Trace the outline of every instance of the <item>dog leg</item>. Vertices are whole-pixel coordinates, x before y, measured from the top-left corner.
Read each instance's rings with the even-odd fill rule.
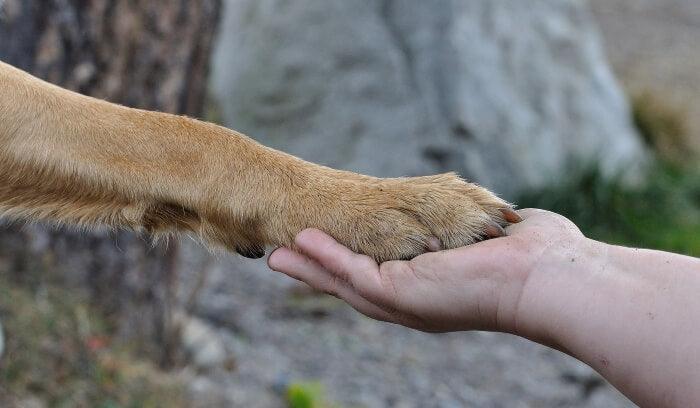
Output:
[[[511,206],[486,190],[450,174],[414,178],[380,179],[337,170],[313,164],[261,145],[246,136],[222,127],[184,117],[128,108],[74,93],[47,83],[0,62],[0,214],[26,220],[40,219],[81,226],[103,225],[159,233],[187,230],[248,257],[263,257],[266,245],[292,245],[295,234],[307,227],[320,228],[354,250],[381,260],[410,258],[426,251],[436,236],[444,249],[462,246],[486,237],[501,235]]]

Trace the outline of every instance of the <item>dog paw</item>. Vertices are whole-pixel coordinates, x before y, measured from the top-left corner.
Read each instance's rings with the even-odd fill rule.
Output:
[[[465,182],[453,173],[443,175],[409,178],[389,179],[353,178],[337,181],[332,188],[319,195],[323,200],[318,207],[310,206],[306,209],[309,222],[303,227],[314,227],[323,230],[354,251],[370,256],[379,262],[390,260],[409,259],[428,251],[461,247],[484,239],[493,238],[505,235],[504,226],[519,219],[511,205],[480,186]]]

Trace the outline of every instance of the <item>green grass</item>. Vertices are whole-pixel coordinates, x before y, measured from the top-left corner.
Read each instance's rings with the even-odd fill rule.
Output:
[[[644,91],[631,98],[632,120],[642,138],[655,156],[657,165],[649,170],[645,183],[634,188],[616,179],[605,178],[592,166],[588,170],[568,173],[567,180],[555,183],[544,189],[527,193],[515,200],[521,208],[532,207],[547,209],[566,216],[576,223],[587,236],[606,242],[671,251],[700,257],[700,167],[694,167],[688,164],[697,162],[689,147],[687,117],[678,107],[670,105],[657,95]]]
[[[149,364],[135,361],[128,352],[113,345],[105,319],[74,291],[67,290],[56,285],[44,284],[37,291],[0,277],[0,316],[5,330],[6,348],[0,362],[0,406],[14,406],[27,397],[37,398],[52,407],[176,407],[185,406],[182,385],[173,377],[159,371]]]
[[[700,171],[675,167],[671,165],[660,165],[651,171],[647,182],[642,186],[632,188],[617,180],[604,178],[597,170],[584,171],[566,181],[538,191],[528,193],[515,200],[521,208],[532,207],[547,209],[569,217],[588,237],[607,242],[631,246],[666,250],[700,257]]]
[[[285,396],[288,408],[335,408],[339,407],[338,405],[329,403],[323,385],[318,382],[296,382],[290,384],[287,388]]]

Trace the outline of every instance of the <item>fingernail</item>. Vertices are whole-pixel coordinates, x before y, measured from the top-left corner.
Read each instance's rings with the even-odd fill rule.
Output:
[[[504,216],[504,218],[507,222],[512,223],[518,223],[522,221],[523,220],[521,216],[514,210],[510,208],[502,208],[504,209],[500,209],[500,210]]]
[[[435,237],[431,237],[430,239],[429,237],[427,244],[428,250],[432,252],[436,252],[442,250],[442,246],[440,241],[439,239]]]
[[[491,223],[493,224],[488,225],[485,230],[486,235],[490,238],[497,238],[505,236],[505,230],[499,225],[495,223]]]

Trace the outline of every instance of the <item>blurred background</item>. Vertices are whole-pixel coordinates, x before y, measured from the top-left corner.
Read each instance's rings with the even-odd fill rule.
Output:
[[[535,206],[560,212],[575,221],[588,236],[609,242],[664,249],[700,257],[700,50],[700,3],[694,0],[209,0],[0,0],[0,59],[64,87],[126,105],[195,116],[242,131],[265,144],[322,164],[380,176],[408,176],[452,171],[492,189],[521,207]],[[560,353],[508,335],[478,332],[430,335],[366,319],[342,303],[269,271],[264,263],[225,254],[213,256],[188,239],[154,247],[147,238],[126,232],[85,234],[7,222],[0,230],[0,406],[37,407],[624,407],[633,406],[588,367]]]

